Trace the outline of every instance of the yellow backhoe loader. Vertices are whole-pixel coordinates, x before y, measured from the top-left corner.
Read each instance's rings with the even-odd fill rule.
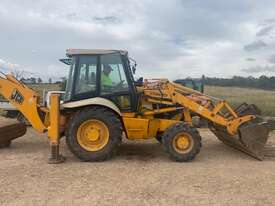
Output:
[[[257,108],[253,105],[243,104],[239,107],[234,109],[229,106],[226,101],[206,95],[176,83],[170,82],[166,79],[134,80],[133,75],[135,68],[132,64],[133,60],[129,58],[128,51],[116,50],[67,49],[67,59],[61,59],[62,62],[68,64],[70,68],[64,99],[61,104],[59,94],[52,93],[47,106],[41,104],[37,93],[10,75],[1,74],[0,83],[0,93],[23,114],[25,118],[29,121],[33,128],[40,132],[47,132],[50,142],[51,154],[50,163],[58,163],[64,161],[59,151],[59,141],[62,136],[66,136],[66,142],[70,151],[82,161],[102,161],[110,158],[114,155],[120,144],[123,136],[131,140],[157,138],[161,143],[172,160],[183,162],[192,160],[199,153],[201,146],[201,137],[197,129],[192,126],[191,113],[208,120],[210,129],[221,141],[250,155],[260,160],[264,157],[263,150],[270,131],[275,129],[275,121],[263,121],[257,114]],[[7,134],[1,137],[2,145],[7,145],[16,136]]]

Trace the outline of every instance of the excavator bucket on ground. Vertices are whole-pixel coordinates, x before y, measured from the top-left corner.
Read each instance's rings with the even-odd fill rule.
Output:
[[[13,119],[9,119],[1,118],[0,129],[0,148],[10,147],[11,141],[19,137],[23,136],[26,132],[26,125],[23,123],[18,122],[18,121]]]
[[[275,130],[275,120],[271,120],[265,121],[262,118],[258,117],[257,118],[243,124],[238,130],[238,134],[233,136],[228,133],[227,130],[219,126],[212,126],[211,130],[218,138],[220,140],[227,145],[246,153],[251,156],[259,160],[263,160],[264,156],[264,149],[269,136],[270,131]],[[243,104],[234,111],[239,115],[244,115],[248,114],[257,115],[261,112],[255,105],[251,105]]]

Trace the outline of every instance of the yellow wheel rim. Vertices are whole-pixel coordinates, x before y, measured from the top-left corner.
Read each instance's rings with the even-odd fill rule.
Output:
[[[172,144],[175,151],[179,153],[183,153],[182,154],[189,152],[192,149],[193,145],[193,140],[191,136],[187,133],[180,133],[176,135],[173,140],[173,144]]]
[[[109,132],[108,128],[105,124],[105,123],[99,120],[92,119],[84,122],[80,125],[77,131],[77,140],[80,146],[84,148],[85,150],[90,151],[97,151],[101,150],[104,146],[106,146],[109,140]]]

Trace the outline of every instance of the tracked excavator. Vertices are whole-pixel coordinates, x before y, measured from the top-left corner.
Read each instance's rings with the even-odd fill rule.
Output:
[[[67,59],[61,59],[70,69],[64,99],[60,102],[60,93],[51,93],[48,104],[42,104],[39,95],[11,75],[1,74],[0,83],[0,93],[23,114],[35,130],[42,133],[47,133],[50,144],[50,158],[49,163],[61,163],[64,159],[59,150],[60,138],[65,137],[68,148],[75,156],[84,161],[102,161],[111,158],[116,152],[124,137],[130,140],[142,140],[156,138],[160,141],[169,157],[174,161],[185,162],[194,159],[201,149],[201,137],[198,130],[192,126],[191,113],[195,114],[207,120],[210,130],[224,143],[246,153],[259,160],[264,158],[263,150],[270,132],[275,129],[275,122],[271,120],[264,120],[259,116],[259,112],[255,105],[243,104],[234,109],[224,100],[206,95],[176,83],[171,82],[166,79],[134,80],[134,75],[136,68],[136,63],[128,56],[128,51],[120,50],[74,49],[67,49]],[[0,137],[0,143],[2,147],[9,146],[12,140],[20,136],[25,132],[24,127],[16,134],[10,135],[5,125],[5,132]]]

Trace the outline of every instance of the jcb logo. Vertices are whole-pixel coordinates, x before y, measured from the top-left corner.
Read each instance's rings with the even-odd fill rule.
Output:
[[[22,94],[16,89],[15,89],[12,94],[10,98],[11,100],[18,103],[18,104],[22,104],[24,100],[24,98]]]

